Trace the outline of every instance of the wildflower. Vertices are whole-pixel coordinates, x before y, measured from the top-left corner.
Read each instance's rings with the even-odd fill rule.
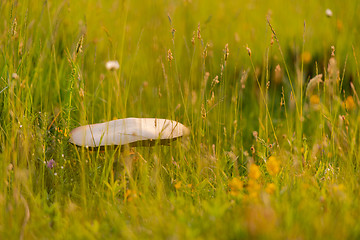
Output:
[[[355,102],[352,96],[348,96],[344,102],[343,103],[343,107],[347,109],[346,110],[350,111],[354,109],[356,106]]]
[[[311,52],[306,51],[302,53],[301,56],[302,61],[306,64],[310,62],[312,58],[312,57],[310,53]]]
[[[231,179],[228,184],[228,186],[230,189],[230,193],[232,196],[236,196],[240,193],[243,188],[243,182],[239,179],[235,177],[236,178]]]
[[[106,62],[106,69],[110,71],[114,71],[118,69],[119,69],[120,66],[119,65],[118,61],[114,60],[112,61],[110,61]]]
[[[276,185],[273,183],[268,183],[265,190],[268,194],[273,194],[274,193],[276,189]]]
[[[277,157],[271,156],[267,159],[266,166],[267,170],[271,176],[275,176],[279,173],[280,169],[280,162],[275,158]]]
[[[55,160],[51,159],[52,160],[47,161],[47,166],[49,169],[53,169],[56,165],[56,164]]]
[[[329,18],[333,16],[333,13],[331,9],[326,9],[325,13],[328,18],[329,16]]]
[[[252,154],[254,155],[256,151],[254,146],[251,146],[250,151],[251,149]]]
[[[343,22],[339,19],[337,19],[336,26],[338,31],[341,32],[343,29]]]
[[[137,195],[136,191],[128,189],[127,190],[125,194],[125,199],[129,202],[130,202],[138,197],[138,193]]]
[[[310,98],[310,104],[312,105],[316,105],[320,103],[320,99],[319,96],[315,94],[316,95],[312,95]]]
[[[180,181],[178,182],[177,182],[174,186],[176,190],[180,189],[182,185],[182,182]]]
[[[247,189],[249,193],[249,198],[254,199],[256,199],[258,196],[258,194],[261,188],[260,184],[255,180],[254,179],[250,179],[248,182]]]
[[[249,175],[248,173],[249,178],[254,180],[258,179],[261,175],[261,172],[259,168],[256,164],[251,164],[249,168]]]

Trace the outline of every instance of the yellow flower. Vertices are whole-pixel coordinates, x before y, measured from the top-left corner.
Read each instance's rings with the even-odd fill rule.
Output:
[[[268,184],[267,185],[265,191],[269,194],[273,194],[274,193],[276,189],[276,185],[274,183],[270,183]]]
[[[267,171],[268,171],[271,176],[274,176],[278,174],[280,170],[280,163],[274,156],[270,156],[267,161],[266,164]]]
[[[254,180],[258,179],[261,175],[261,172],[259,168],[256,164],[251,164],[249,169],[249,173],[248,175],[250,179],[254,179]]]
[[[250,199],[253,200],[257,199],[259,195],[260,189],[261,191],[261,186],[257,181],[253,179],[249,179],[247,187],[248,192],[249,196]]]
[[[231,179],[228,184],[228,186],[230,189],[230,193],[232,196],[236,196],[240,193],[243,188],[243,182],[239,179],[235,177],[236,178]]]
[[[177,190],[181,188],[182,184],[182,182],[180,181],[178,182],[177,182],[174,186]]]
[[[343,107],[344,107],[349,111],[353,110],[356,106],[355,102],[352,96],[348,96],[344,102],[343,103]]]
[[[125,199],[129,202],[130,202],[138,197],[138,193],[137,195],[136,191],[128,189],[127,190],[125,194]]]
[[[311,61],[312,57],[310,52],[305,51],[305,53],[304,51],[301,55],[302,59],[305,64],[309,63]]]
[[[247,188],[249,192],[258,192],[261,188],[260,184],[256,181],[252,179],[251,178],[248,182],[248,184]]]
[[[339,19],[338,18],[336,26],[338,31],[341,32],[343,29],[343,22]]]
[[[310,98],[310,104],[312,105],[316,105],[320,103],[320,99],[318,95],[312,95]]]

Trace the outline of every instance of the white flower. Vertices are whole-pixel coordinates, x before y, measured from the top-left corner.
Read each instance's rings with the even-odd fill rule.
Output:
[[[329,18],[333,16],[333,13],[331,9],[326,9],[325,13],[328,18],[329,16]]]
[[[118,61],[114,60],[115,61],[110,61],[106,62],[106,69],[112,71],[119,69],[119,65]]]

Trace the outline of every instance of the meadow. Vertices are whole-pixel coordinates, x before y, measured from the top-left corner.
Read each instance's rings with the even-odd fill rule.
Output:
[[[164,0],[160,1],[120,0],[109,1],[93,0],[14,1],[1,0],[0,8],[0,239],[360,239],[360,165],[359,153],[360,29],[358,1],[296,1],[282,0],[266,1]],[[174,119],[190,127],[190,136],[165,146],[127,148],[123,153],[117,148],[110,147],[100,151],[77,147],[69,143],[69,133],[74,127],[127,117]],[[107,70],[107,61],[118,61],[119,68]]]

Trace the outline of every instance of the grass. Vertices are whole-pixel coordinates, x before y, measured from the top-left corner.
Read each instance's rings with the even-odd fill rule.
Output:
[[[0,1],[0,56],[0,239],[105,239],[159,239],[163,238],[186,239],[356,239],[360,237],[359,208],[359,97],[360,22],[357,17],[360,7],[356,1],[331,1],[293,2],[278,0],[269,2],[169,1]],[[115,149],[106,149],[102,152],[78,148],[68,143],[69,130],[80,125],[101,122],[124,117],[156,117],[177,120],[192,128],[190,137],[166,146],[132,149],[121,154]],[[321,73],[323,82],[315,86],[311,95],[306,94],[309,80]],[[104,64],[110,60],[117,60],[121,67],[115,71],[107,71]],[[332,18],[325,15],[326,7],[333,10]],[[49,162],[56,162],[52,168]]]

